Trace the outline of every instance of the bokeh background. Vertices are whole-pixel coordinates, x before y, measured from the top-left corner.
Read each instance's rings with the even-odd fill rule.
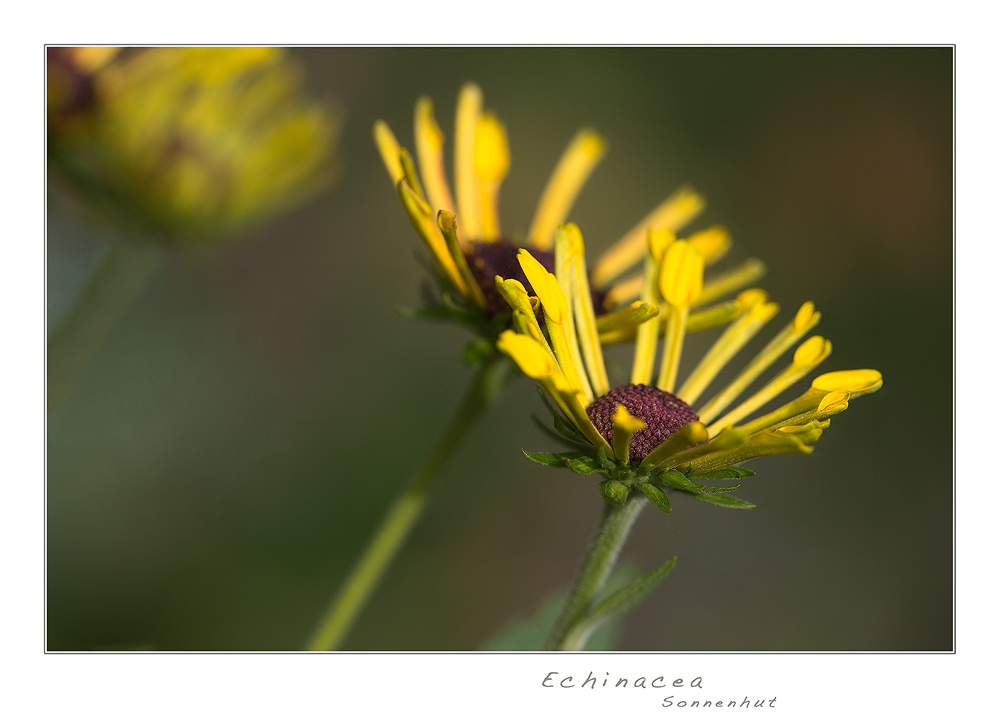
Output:
[[[300,649],[392,498],[412,475],[451,414],[472,374],[461,362],[462,329],[400,318],[395,307],[415,304],[424,274],[413,256],[420,246],[370,140],[371,123],[383,117],[409,147],[415,98],[430,93],[448,136],[460,83],[475,79],[509,130],[513,162],[500,199],[505,231],[524,233],[548,174],[572,133],[587,123],[609,138],[610,151],[585,188],[573,212],[594,257],[676,187],[689,182],[710,201],[697,225],[725,223],[735,238],[729,262],[757,255],[771,268],[761,285],[790,312],[810,298],[824,314],[819,331],[835,343],[826,369],[872,367],[884,372],[885,388],[839,415],[812,455],[762,459],[739,494],[759,506],[753,512],[723,510],[677,496],[671,516],[646,508],[623,557],[646,571],[675,554],[680,563],[665,584],[625,621],[618,647],[629,650],[951,650],[953,645],[952,424],[952,50],[948,48],[321,49],[293,49],[314,94],[338,100],[348,117],[340,145],[342,180],[312,201],[235,242],[171,253],[69,395],[48,414],[47,645],[49,649],[284,650]],[[527,617],[572,580],[602,507],[597,480],[528,463],[519,449],[548,449],[527,414],[544,412],[531,384],[521,377],[446,467],[430,507],[344,647],[361,650],[474,650],[515,617]],[[50,331],[65,315],[116,234],[50,189],[48,228],[48,320]],[[713,337],[707,332],[691,343],[680,377]]]

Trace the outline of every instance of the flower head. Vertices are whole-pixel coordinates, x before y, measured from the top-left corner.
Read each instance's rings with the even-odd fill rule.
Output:
[[[417,100],[414,117],[415,157],[401,146],[385,121],[376,122],[372,132],[386,168],[407,213],[433,259],[442,301],[420,313],[440,318],[445,317],[471,326],[491,343],[514,317],[534,318],[533,308],[541,302],[552,315],[559,302],[539,289],[559,288],[537,271],[560,271],[566,267],[556,259],[557,228],[565,221],[584,183],[605,154],[607,142],[591,128],[580,129],[562,154],[543,191],[524,240],[514,241],[503,229],[498,212],[500,188],[512,161],[505,127],[495,113],[484,110],[482,90],[470,82],[461,89],[456,107],[453,187],[444,166],[445,137],[436,120],[432,101],[425,97]],[[702,211],[705,201],[688,187],[680,189],[655,208],[648,216],[608,249],[589,273],[593,314],[609,311],[635,296],[642,283],[641,274],[613,283],[643,259],[647,227],[682,229]],[[603,336],[628,338],[651,309],[641,308],[601,321]],[[717,298],[764,273],[760,261],[751,261],[718,282]],[[708,255],[716,257],[728,247],[728,233],[718,226],[690,236]],[[539,266],[530,271],[524,267],[520,250]],[[582,354],[593,358],[592,348]],[[497,276],[505,282],[498,288]]]
[[[539,300],[545,333],[522,301],[511,295],[514,327],[501,335],[497,346],[512,357],[524,373],[536,380],[555,405],[542,396],[553,415],[556,432],[545,430],[573,449],[567,453],[525,453],[536,462],[606,476],[600,492],[613,503],[621,503],[637,490],[665,511],[672,509],[664,490],[678,490],[717,505],[745,508],[752,505],[725,493],[739,487],[715,487],[693,483],[691,478],[738,479],[754,473],[736,465],[767,454],[808,453],[830,423],[830,418],[846,409],[850,401],[882,387],[881,373],[871,369],[831,372],[812,379],[811,388],[790,402],[748,421],[750,417],[820,365],[833,350],[830,341],[818,335],[806,337],[821,319],[812,302],[803,303],[789,322],[770,339],[734,379],[705,398],[721,370],[780,309],[759,289],[744,290],[732,301],[709,306],[720,291],[731,291],[746,275],[728,273],[705,282],[704,266],[718,259],[718,238],[698,237],[676,240],[671,229],[649,229],[640,300],[621,310],[596,317],[588,285],[595,273],[586,274],[582,234],[574,224],[558,226],[553,273],[524,249],[518,259]],[[602,342],[634,338],[635,353],[630,383],[611,388],[604,364]],[[686,333],[725,325],[725,329],[684,381],[676,382]],[[738,401],[762,374],[795,346],[791,362],[749,396]],[[497,287],[502,291],[520,289],[498,276]],[[619,318],[613,329],[606,322]]]
[[[302,94],[302,72],[280,49],[234,48],[158,48],[122,51],[103,48],[49,49],[49,154],[55,168],[80,196],[113,217],[165,237],[215,237],[285,209],[323,186],[333,175],[331,160],[340,123],[330,108]]]

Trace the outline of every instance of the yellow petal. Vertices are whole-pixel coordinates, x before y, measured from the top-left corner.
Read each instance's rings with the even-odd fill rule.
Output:
[[[466,83],[460,91],[456,111],[455,134],[455,180],[458,211],[466,241],[481,239],[482,233],[479,213],[480,205],[479,185],[476,178],[475,169],[476,130],[482,109],[482,92],[478,86],[472,83]]]
[[[618,404],[612,419],[613,425],[613,448],[616,458],[621,462],[627,464],[629,460],[629,447],[633,433],[646,428],[646,424],[643,420],[631,416],[623,404]]]
[[[393,184],[404,178],[404,172],[400,160],[400,147],[389,126],[383,120],[377,120],[373,126],[372,132],[376,144]]]
[[[478,282],[472,274],[461,248],[457,235],[457,221],[453,214],[445,210],[440,210],[437,215],[437,223],[445,239],[450,255],[458,270],[460,275],[465,283],[474,304],[481,310],[485,311],[487,307],[487,300]]]
[[[794,355],[794,364],[801,366],[814,366],[819,363],[828,356],[831,346],[830,342],[823,337],[818,335],[812,337],[798,347]]]
[[[599,258],[591,274],[591,285],[597,288],[602,288],[619,275],[640,261],[646,252],[647,238],[647,230],[654,229],[667,228],[675,232],[687,225],[704,207],[704,199],[688,187],[684,187],[677,191],[650,213],[622,238],[614,244]]]
[[[691,244],[682,241],[678,241],[667,247],[660,269],[659,283],[661,295],[665,301],[678,308],[686,308],[693,304],[701,295],[703,283],[704,259]]]
[[[605,154],[605,141],[591,129],[582,129],[571,141],[556,166],[539,201],[527,238],[537,249],[546,250],[552,249],[557,226],[565,221],[580,190],[593,170]]]
[[[659,445],[643,459],[641,464],[657,467],[661,466],[674,456],[690,447],[707,439],[708,435],[706,428],[701,423],[696,421],[681,429]]]
[[[776,360],[786,351],[800,340],[820,319],[820,314],[816,312],[812,303],[808,302],[801,306],[793,321],[784,327],[754,358],[733,380],[729,385],[717,394],[703,407],[698,410],[699,417],[706,422],[711,422]]]
[[[555,364],[550,354],[536,341],[532,337],[506,330],[498,337],[497,348],[509,355],[526,375],[537,380],[543,380],[556,372]]]
[[[493,183],[502,180],[508,172],[510,163],[510,155],[506,129],[493,113],[487,112],[480,116],[476,126],[475,135],[474,166],[476,177],[483,183]]]
[[[813,380],[812,385],[814,389],[825,391],[843,391],[848,392],[855,396],[871,393],[881,388],[882,384],[882,374],[876,370],[870,369],[857,369],[831,372],[821,375]]]
[[[517,256],[518,260],[528,280],[542,304],[546,314],[552,321],[558,324],[564,323],[568,314],[568,305],[565,295],[561,290],[554,275],[548,271],[526,250],[521,248]]]
[[[602,350],[600,344],[592,296],[587,277],[583,238],[578,226],[572,223],[560,227],[557,236],[557,251],[564,245],[559,241],[564,240],[569,257],[570,274],[569,279],[570,298],[573,306],[573,318],[576,334],[593,390],[594,394],[599,397],[608,391],[609,385]],[[557,252],[557,262],[560,257]]]
[[[417,156],[423,181],[426,187],[428,200],[434,210],[446,210],[454,213],[456,209],[445,172],[443,150],[445,138],[434,116],[433,103],[429,97],[421,97],[416,103],[414,115],[414,131]]]
[[[757,392],[738,406],[729,412],[709,427],[709,433],[717,432],[727,426],[736,424],[775,397],[804,376],[827,357],[832,352],[832,343],[820,336],[815,336],[800,345],[795,354],[793,362]]]
[[[675,394],[692,406],[722,369],[778,311],[778,305],[772,302],[758,302],[744,316],[731,324],[719,337]]]
[[[725,255],[731,244],[731,238],[727,229],[723,226],[719,225],[694,233],[688,237],[688,241],[703,257],[706,265],[712,264]]]
[[[766,265],[762,261],[751,258],[734,268],[712,277],[704,283],[697,305],[704,305],[753,283],[765,275],[767,271]]]

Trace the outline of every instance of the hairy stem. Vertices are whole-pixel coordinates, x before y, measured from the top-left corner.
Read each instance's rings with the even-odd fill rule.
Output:
[[[497,353],[483,363],[458,410],[417,476],[396,499],[343,585],[307,646],[308,651],[337,650],[356,619],[422,514],[436,476],[447,459],[471,427],[495,400],[508,380],[511,372],[509,361],[504,355]]]
[[[553,631],[547,641],[546,650],[578,650],[583,648],[585,640],[578,644],[568,641],[576,623],[588,613],[597,594],[604,585],[616,562],[621,549],[636,518],[646,502],[646,498],[633,496],[621,507],[606,503],[601,521],[588,549],[584,563],[577,577],[566,605]]]
[[[144,288],[163,256],[161,247],[151,243],[116,243],[111,249],[72,310],[49,339],[47,349],[47,409],[52,410],[63,398],[86,369],[115,326]]]

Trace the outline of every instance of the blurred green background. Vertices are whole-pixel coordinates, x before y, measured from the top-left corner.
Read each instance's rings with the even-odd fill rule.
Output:
[[[411,147],[413,102],[430,93],[449,139],[458,87],[475,79],[509,130],[513,164],[500,196],[505,232],[525,232],[548,174],[573,132],[587,123],[609,138],[610,150],[573,209],[593,258],[679,185],[689,182],[710,201],[696,227],[723,222],[734,235],[730,263],[754,254],[771,267],[762,285],[785,309],[760,338],[771,335],[803,300],[814,299],[824,318],[818,330],[835,344],[825,369],[872,367],[884,372],[885,388],[837,418],[812,455],[758,460],[740,495],[759,505],[755,511],[732,511],[677,497],[672,515],[645,509],[623,558],[646,571],[676,554],[679,566],[655,595],[626,619],[619,647],[630,650],[952,650],[952,50],[948,48],[294,49],[314,94],[339,100],[348,113],[340,153],[347,172],[336,187],[235,243],[171,254],[68,397],[48,415],[47,638],[48,649],[264,650],[301,648],[393,496],[413,474],[446,422],[471,376],[459,354],[468,335],[457,328],[402,319],[395,306],[416,303],[424,274],[413,256],[420,246],[370,140],[371,122],[383,117]],[[543,411],[531,383],[521,377],[447,466],[432,504],[344,647],[361,650],[465,650],[477,648],[512,618],[528,616],[573,578],[602,507],[597,480],[528,463],[518,450],[548,448],[527,415]],[[48,319],[50,330],[63,317],[114,236],[50,190],[48,229]],[[707,331],[690,342],[680,376],[713,339]]]

